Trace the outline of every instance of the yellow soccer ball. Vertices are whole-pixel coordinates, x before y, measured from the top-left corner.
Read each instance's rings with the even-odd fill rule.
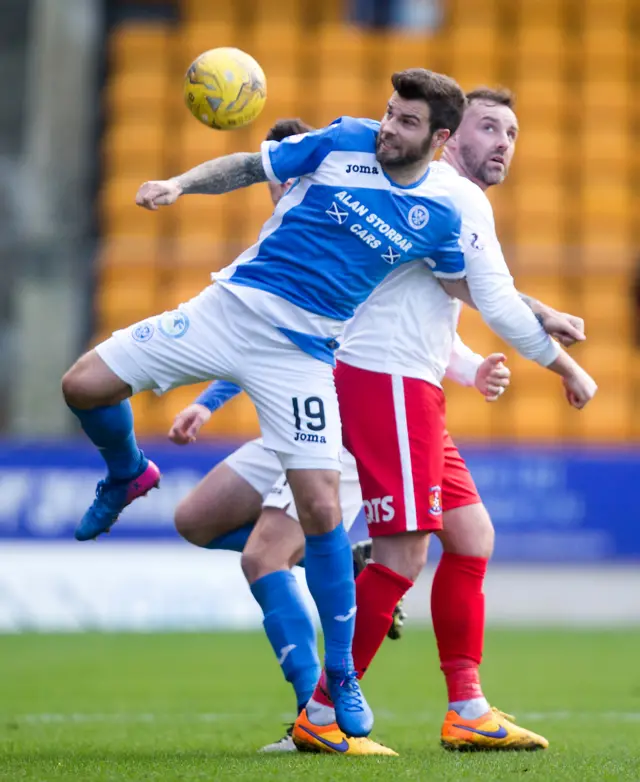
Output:
[[[186,104],[193,116],[206,126],[220,130],[233,130],[247,125],[258,117],[266,103],[266,81],[264,73],[256,60],[246,53],[236,48],[227,47],[209,50],[200,55],[188,69],[184,83],[184,97]]]

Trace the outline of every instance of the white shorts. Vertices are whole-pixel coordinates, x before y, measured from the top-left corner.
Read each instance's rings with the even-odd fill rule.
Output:
[[[263,498],[263,507],[270,507],[285,510],[290,517],[299,520],[293,496],[276,454],[265,447],[260,438],[246,443],[228,457],[224,462],[250,484]],[[340,499],[343,523],[347,531],[351,528],[362,507],[362,498],[355,459],[343,448],[342,459],[343,469],[340,482]]]
[[[212,285],[175,310],[154,316],[113,334],[110,338],[96,347],[97,352],[113,372],[131,387],[134,393],[149,390],[163,393],[173,388],[219,378],[235,382],[247,392],[256,407],[265,446],[277,454],[282,469],[332,469],[340,471],[341,427],[332,367],[302,351],[268,321],[254,312],[229,289],[221,285]]]

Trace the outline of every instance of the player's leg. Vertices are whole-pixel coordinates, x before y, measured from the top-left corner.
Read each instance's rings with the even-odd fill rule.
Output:
[[[437,533],[443,546],[443,554],[435,573],[431,596],[432,619],[443,672],[446,680],[449,704],[441,735],[443,747],[450,749],[530,749],[545,748],[548,744],[545,739],[515,725],[502,714],[491,709],[482,691],[479,669],[483,653],[485,609],[483,588],[488,562],[492,554],[495,534],[491,520],[462,458],[450,437],[445,435],[445,463],[443,485],[443,529]]]
[[[367,566],[357,579],[357,618],[353,645],[354,663],[360,676],[367,669],[390,627],[395,606],[412,585],[426,558],[429,531],[441,528],[440,489],[443,463],[442,438],[444,427],[444,400],[441,390],[422,381],[371,372],[340,364],[336,373],[346,446],[357,460],[364,505],[374,549],[374,563]],[[331,705],[321,679],[308,708],[309,717],[319,723],[330,716],[326,709]]]
[[[257,409],[266,446],[278,452],[294,496],[299,518],[306,538],[305,561],[307,584],[318,609],[324,636],[328,685],[334,696],[338,723],[348,735],[365,736],[370,732],[373,722],[372,714],[361,693],[353,668],[351,649],[355,619],[355,588],[351,547],[347,533],[341,521],[339,490],[341,439],[340,420],[331,365],[310,357],[288,341],[284,344],[271,335],[276,351],[266,342],[263,329],[260,338],[260,359],[264,364],[264,372],[253,374],[246,387]]]
[[[76,539],[85,540],[109,529],[125,506],[158,485],[160,474],[156,465],[146,458],[138,446],[133,427],[133,414],[129,398],[133,393],[131,385],[107,364],[96,350],[91,350],[80,358],[67,372],[62,379],[62,388],[65,401],[92,443],[97,447],[107,466],[108,473],[106,479],[98,484],[96,499],[76,530]]]
[[[223,328],[224,318],[214,288],[210,287],[175,311],[156,316],[117,332],[79,360],[64,376],[62,385],[65,399],[91,440],[105,458],[109,472],[106,479],[98,484],[95,500],[76,529],[76,536],[80,541],[93,538],[110,528],[125,506],[157,484],[159,480],[159,469],[145,458],[135,442],[132,411],[127,397],[144,390],[165,390],[224,374],[225,364],[222,352],[229,346]]]
[[[254,597],[260,606],[264,616],[263,626],[285,678],[293,687],[296,698],[296,714],[305,707],[319,677],[320,669],[315,628],[312,617],[305,604],[301,590],[291,568],[304,555],[305,539],[299,522],[288,514],[288,508],[265,507],[247,543],[241,559],[241,565]],[[281,488],[286,492],[286,487],[275,486],[276,491]]]
[[[261,512],[263,500],[281,473],[281,465],[276,455],[263,447],[261,440],[253,440],[243,445],[210,471],[190,493],[180,501],[175,512],[175,526],[180,535],[192,544],[210,549],[242,552]]]

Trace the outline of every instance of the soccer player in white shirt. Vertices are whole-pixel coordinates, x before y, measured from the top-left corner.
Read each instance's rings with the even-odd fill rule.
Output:
[[[390,159],[377,122],[343,117],[322,130],[263,145],[261,154],[235,154],[211,161],[171,180],[144,183],[137,194],[137,204],[152,211],[190,193],[222,193],[260,182],[296,179],[263,229],[258,240],[197,297],[173,310],[120,331],[81,358],[62,378],[65,400],[108,465],[108,477],[98,485],[95,499],[76,530],[78,540],[91,539],[110,528],[124,507],[158,482],[159,469],[140,452],[135,439],[129,396],[142,390],[165,390],[215,377],[238,383],[249,394],[257,409],[265,445],[277,452],[290,483],[306,539],[306,578],[321,619],[325,643],[325,665],[339,725],[349,736],[366,736],[373,726],[373,715],[360,691],[351,654],[356,608],[351,549],[341,518],[339,495],[341,427],[333,374],[334,354],[345,323],[380,281],[400,266],[429,257],[433,274],[453,281],[464,276],[464,260],[460,247],[460,214],[439,184],[430,181],[429,162],[459,124],[465,105],[464,93],[452,79],[419,68],[393,75],[394,102],[405,107],[402,120],[414,139],[401,166]]]

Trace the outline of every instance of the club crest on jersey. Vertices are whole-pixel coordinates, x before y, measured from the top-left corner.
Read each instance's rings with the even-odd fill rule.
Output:
[[[152,323],[148,322],[144,322],[136,326],[132,331],[131,335],[134,340],[138,342],[145,342],[149,340],[153,335],[155,329]]]
[[[161,317],[159,323],[159,329],[164,336],[175,339],[181,338],[188,330],[190,324],[188,316],[178,310],[164,313]]]
[[[429,211],[422,205],[416,204],[409,210],[407,218],[411,227],[417,230],[424,228],[429,223]]]
[[[436,485],[429,489],[429,513],[432,515],[442,515],[442,510],[441,487]]]

